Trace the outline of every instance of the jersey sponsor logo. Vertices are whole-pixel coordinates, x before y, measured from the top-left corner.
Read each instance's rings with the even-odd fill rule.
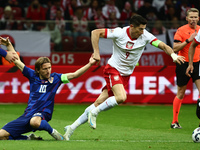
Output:
[[[47,85],[40,85],[39,93],[46,93],[46,89]]]
[[[54,77],[51,77],[47,80],[51,83],[53,83]]]
[[[128,41],[126,45],[126,48],[131,49],[133,48],[134,43]]]

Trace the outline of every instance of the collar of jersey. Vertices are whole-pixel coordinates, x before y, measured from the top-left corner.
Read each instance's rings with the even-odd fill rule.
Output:
[[[126,31],[129,38],[133,41],[133,40],[137,40],[137,38],[132,39],[130,35],[129,29],[130,31],[130,27],[128,27]]]

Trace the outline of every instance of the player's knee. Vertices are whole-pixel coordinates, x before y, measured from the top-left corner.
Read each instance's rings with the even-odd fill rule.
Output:
[[[35,128],[39,128],[40,124],[40,121],[36,120],[38,119],[32,118],[30,121],[30,123],[31,127]]]
[[[182,100],[184,98],[185,94],[185,90],[180,90],[179,92],[178,90],[177,97],[178,98]]]
[[[6,131],[2,129],[0,131],[0,140],[8,140],[9,139],[9,135],[11,135]]]
[[[127,96],[125,95],[120,96],[116,97],[116,100],[118,104],[123,103],[125,100],[126,102]]]

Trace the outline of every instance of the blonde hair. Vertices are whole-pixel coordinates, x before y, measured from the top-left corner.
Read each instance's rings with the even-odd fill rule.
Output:
[[[186,16],[188,16],[190,12],[197,12],[199,15],[199,10],[195,8],[191,8],[187,11]]]

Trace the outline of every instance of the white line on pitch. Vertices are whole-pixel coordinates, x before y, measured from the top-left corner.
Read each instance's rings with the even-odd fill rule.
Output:
[[[192,141],[173,141],[161,140],[155,141],[157,140],[153,141],[155,140],[69,140],[71,141],[86,142],[95,142],[93,141],[100,142],[125,142],[140,143],[138,142],[147,143],[151,143],[149,142],[154,143],[190,143],[194,141],[190,140]]]

